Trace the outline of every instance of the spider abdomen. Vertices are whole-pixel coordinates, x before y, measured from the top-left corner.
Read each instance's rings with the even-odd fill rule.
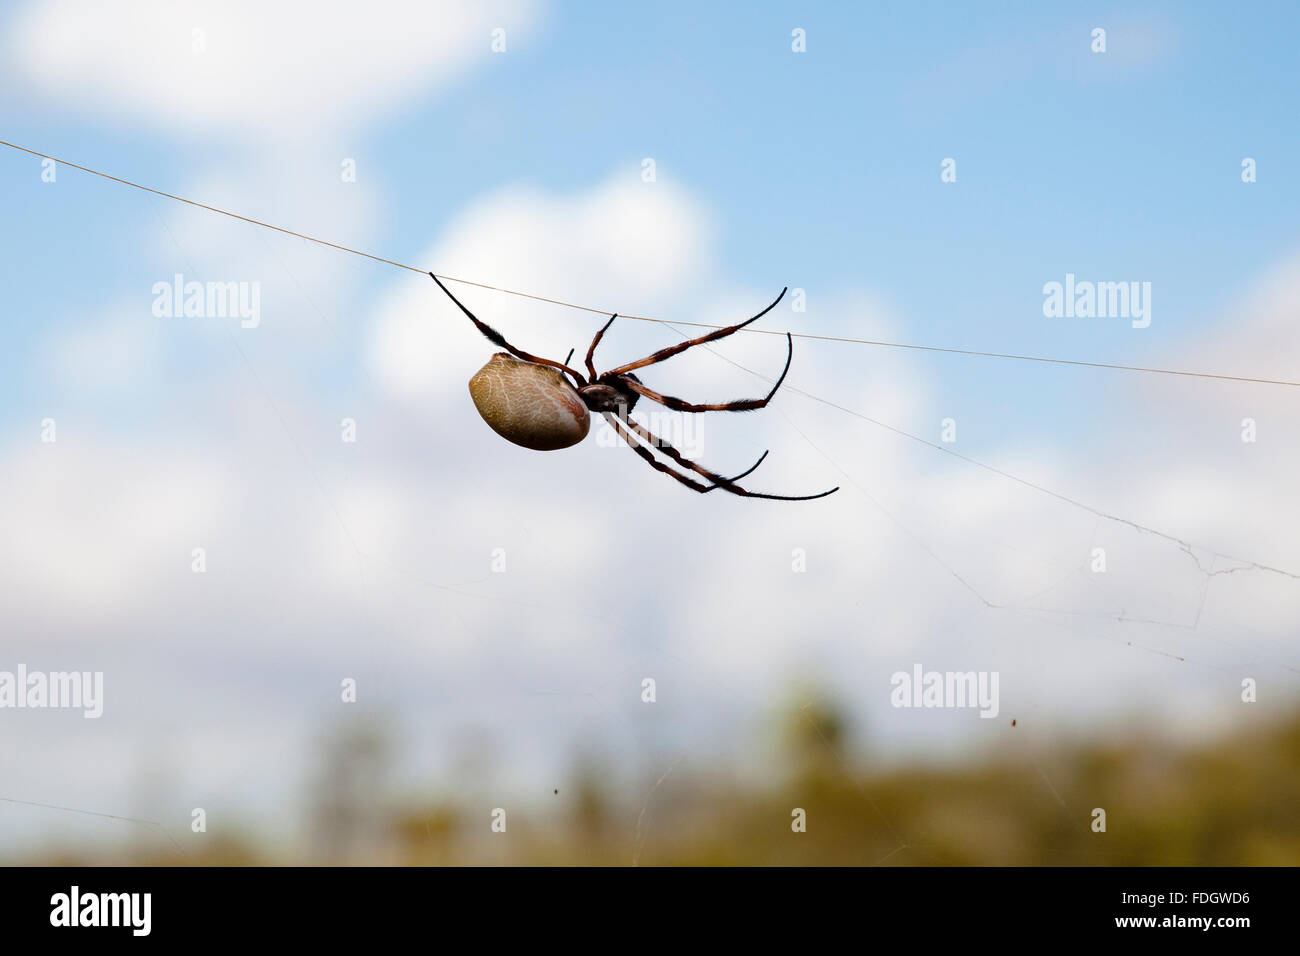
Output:
[[[589,433],[590,421],[587,406],[574,388],[556,368],[520,360],[506,353],[497,353],[469,380],[469,389],[476,408],[483,419],[495,432],[513,443],[535,450],[557,450],[577,444]]]

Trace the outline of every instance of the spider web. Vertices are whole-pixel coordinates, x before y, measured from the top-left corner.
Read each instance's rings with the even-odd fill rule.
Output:
[[[1220,589],[1236,578],[1265,579],[1292,601],[1296,572],[1221,551],[1090,504],[899,428],[866,413],[788,383],[770,408],[809,449],[844,478],[847,490],[860,496],[905,538],[934,573],[955,581],[976,613],[1030,618],[1075,641],[1116,643],[1175,667],[1189,666],[1239,674],[1244,666],[1258,664],[1296,674],[1296,668],[1248,642],[1267,638],[1267,628],[1235,623],[1236,641],[1220,627],[1203,630],[1207,609],[1214,610]],[[846,465],[816,437],[808,423],[820,407],[884,431],[900,442],[924,446],[995,483],[1013,485],[1024,495],[1044,497],[1049,507],[1075,513],[1084,521],[1067,547],[1046,547],[1032,536],[1008,542],[977,534],[974,547],[938,529],[917,527],[923,520],[886,500],[881,490],[854,465]],[[625,623],[606,614],[592,614],[565,602],[490,592],[491,575],[447,581],[392,560],[357,533],[306,442],[302,440],[255,361],[228,327],[225,336],[320,499],[349,545],[360,591],[377,606],[384,600],[373,591],[379,575],[400,579],[412,587],[433,589],[450,601],[516,609],[520,616],[544,614],[614,629]],[[821,696],[804,698],[799,711],[836,765],[858,791],[894,844],[872,864],[924,861],[926,839],[901,831],[874,800],[847,756],[816,717]],[[643,794],[627,839],[630,863],[641,862],[663,826],[656,821],[655,806],[697,749],[693,743],[670,758],[653,748],[644,748],[648,759],[663,767]],[[1163,563],[1174,586],[1154,587],[1139,574],[1134,586],[1089,572],[1086,556],[1101,541],[1114,554],[1130,553]],[[992,550],[1005,551],[1044,572],[1045,584],[1008,595],[996,576],[982,575],[979,561]],[[583,698],[625,723],[625,714],[608,700],[611,677],[586,689],[536,687],[521,694]],[[1025,750],[1040,783],[1065,816],[1077,823],[1083,804],[1056,786],[1035,753]],[[278,262],[330,335],[339,335],[339,323],[329,320],[282,259]],[[680,645],[664,646],[661,652],[703,675],[717,672],[708,660],[683,655]],[[612,668],[615,676],[625,678],[655,641],[647,634],[641,646]],[[186,255],[157,207],[164,228],[195,278],[204,275]],[[772,380],[705,346],[715,358],[767,382]],[[161,823],[101,813],[105,817],[156,826],[176,843]],[[474,616],[452,607],[467,631],[477,626]],[[704,678],[705,685],[725,694],[724,678]],[[82,814],[95,812],[55,806],[56,810]],[[28,802],[6,796],[8,803]]]

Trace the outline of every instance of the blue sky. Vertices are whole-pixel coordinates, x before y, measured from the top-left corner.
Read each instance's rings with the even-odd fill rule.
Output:
[[[913,664],[1002,669],[1005,707],[1053,733],[1105,733],[1136,708],[1180,736],[1229,725],[1242,668],[1260,668],[1293,701],[1293,581],[1261,572],[1205,577],[1235,556],[1300,569],[1294,480],[1298,403],[1278,389],[799,340],[789,385],[937,442],[943,417],[959,421],[958,451],[1193,544],[1190,550],[996,478],[791,393],[763,414],[704,419],[702,458],[723,468],[772,447],[755,488],[845,488],[819,508],[786,509],[692,494],[595,441],[563,454],[523,457],[475,418],[463,384],[491,351],[425,279],[62,168],[45,184],[35,157],[0,149],[0,281],[8,294],[0,372],[0,514],[14,530],[2,563],[16,656],[106,670],[106,717],[94,727],[27,716],[25,744],[1,770],[32,798],[121,806],[135,782],[118,764],[80,766],[80,754],[169,755],[177,810],[204,798],[275,815],[296,785],[299,758],[337,708],[330,695],[340,674],[358,674],[388,712],[411,716],[409,774],[436,778],[461,731],[486,726],[501,741],[507,769],[466,786],[478,795],[563,766],[570,746],[594,738],[654,771],[683,751],[753,755],[758,724],[803,674],[844,696],[883,753],[955,755],[997,739],[985,722],[890,711],[887,675]],[[1298,96],[1291,4],[999,4],[958,12],[946,4],[544,4],[317,6],[133,2],[111,16],[88,4],[14,5],[4,14],[0,139],[382,256],[603,308],[702,322],[748,316],[786,285],[807,290],[808,312],[773,311],[768,328],[1105,362],[1296,378]],[[174,275],[261,283],[263,316],[258,329],[151,316],[152,287]],[[546,355],[587,341],[597,317],[471,289],[465,299],[524,347]],[[1042,286],[1065,278],[1152,283],[1152,321],[1044,318]],[[699,354],[654,373],[674,393],[730,397],[762,387],[716,358]],[[671,330],[627,321],[601,347],[607,359],[662,347]],[[647,668],[677,681],[662,725],[638,710],[635,679]],[[721,354],[769,373],[783,357],[772,336],[734,336]],[[208,578],[190,575],[188,553],[203,541],[214,557]],[[1112,554],[1105,581],[1081,572],[1099,543]],[[499,545],[517,570],[494,577],[483,565]],[[357,446],[339,444],[343,416],[361,423]],[[1259,445],[1239,441],[1244,416],[1260,419]],[[56,448],[37,440],[45,416],[60,422]],[[810,552],[808,577],[790,574],[792,548]],[[507,52],[489,51],[494,26],[505,25]],[[1257,160],[1258,182],[1241,182],[1242,158]],[[1094,27],[1107,29],[1107,52],[1089,50]],[[190,30],[202,27],[211,46],[195,55]],[[792,29],[806,30],[807,52],[791,52]]]
[[[1267,3],[1240,17],[1213,5],[1001,5],[974,13],[941,5],[754,5],[741,17],[723,7],[666,4],[649,13],[555,7],[531,35],[452,82],[443,94],[378,114],[345,137],[366,176],[382,184],[385,218],[377,251],[406,257],[473,197],[509,181],[569,192],[621,165],[653,156],[663,181],[680,182],[707,197],[718,228],[718,266],[762,288],[797,285],[812,291],[867,283],[900,317],[910,342],[1151,364],[1217,320],[1218,309],[1287,245],[1295,206],[1296,131],[1287,121],[1300,81],[1287,67],[1292,7]],[[134,284],[141,255],[123,234],[156,229],[156,201],[68,171],[57,190],[41,189],[29,156],[7,154],[4,262],[17,316],[5,379],[30,401],[36,392],[21,357],[55,313],[85,308]],[[181,188],[183,171],[235,160],[257,146],[230,135],[205,137],[126,127],[93,108],[31,96],[25,83],[9,83],[4,103],[9,139],[165,188]],[[1041,284],[1066,273],[1153,281],[1158,312],[1152,328],[1136,334],[1117,323],[1046,322],[1039,313]],[[939,362],[947,381],[1005,406],[1035,371],[967,360]],[[815,312],[809,331],[853,334],[854,316]],[[321,159],[296,154],[292,141],[279,149],[275,160],[289,169]],[[1244,187],[1238,174],[1244,155],[1258,159],[1260,181]],[[958,183],[939,184],[939,162],[950,155],[958,161]],[[1089,51],[1089,30],[1109,26],[1107,54]],[[808,31],[808,53],[790,53],[791,23]],[[845,349],[852,361],[886,358]],[[1053,413],[1070,415],[1067,393]],[[276,219],[274,205],[250,213]]]

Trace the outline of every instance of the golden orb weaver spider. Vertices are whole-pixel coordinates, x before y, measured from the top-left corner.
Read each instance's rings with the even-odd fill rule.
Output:
[[[618,315],[613,315],[595,335],[585,355],[586,376],[566,363],[573,353],[563,363],[532,355],[513,346],[500,333],[479,319],[452,294],[436,275],[429,273],[441,289],[491,342],[507,351],[495,354],[469,381],[469,389],[478,413],[493,430],[511,442],[535,450],[557,450],[575,445],[589,434],[591,412],[601,413],[620,437],[649,465],[701,494],[719,489],[736,495],[777,500],[814,500],[836,492],[838,487],[812,495],[793,496],[752,492],[734,483],[753,472],[767,456],[767,450],[746,471],[729,478],[694,463],[673,446],[628,416],[640,397],[683,412],[756,410],[766,406],[780,387],[791,365],[793,350],[792,337],[787,333],[788,357],[780,377],[765,397],[720,403],[697,404],[657,392],[640,381],[633,371],[665,361],[695,346],[724,338],[756,321],[776,306],[788,290],[784,289],[771,304],[749,320],[664,348],[646,357],[598,374],[593,361],[595,349]],[[708,485],[678,471],[653,456],[651,446],[681,468],[707,479]]]

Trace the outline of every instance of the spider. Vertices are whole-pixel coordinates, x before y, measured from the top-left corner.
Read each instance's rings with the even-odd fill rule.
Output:
[[[468,310],[432,272],[428,274],[488,340],[507,351],[497,353],[470,379],[469,388],[478,412],[494,431],[511,442],[535,450],[556,450],[577,444],[589,433],[589,411],[601,413],[632,450],[657,470],[701,494],[720,489],[735,495],[776,500],[812,500],[834,493],[839,486],[817,494],[798,496],[759,493],[747,490],[734,483],[755,471],[767,456],[767,450],[744,472],[729,478],[696,464],[665,440],[628,417],[640,397],[682,412],[744,411],[765,408],[780,387],[790,367],[793,351],[792,337],[787,333],[788,358],[780,377],[765,397],[712,404],[698,404],[660,393],[648,387],[632,372],[664,361],[695,346],[727,337],[757,320],[776,306],[787,290],[783,289],[774,302],[750,319],[660,350],[649,356],[598,374],[593,363],[595,349],[617,317],[615,313],[595,335],[585,356],[586,376],[568,365],[573,349],[562,363],[530,354],[511,345],[503,336]],[[657,459],[648,448],[652,446],[682,469],[707,479],[707,485]]]

